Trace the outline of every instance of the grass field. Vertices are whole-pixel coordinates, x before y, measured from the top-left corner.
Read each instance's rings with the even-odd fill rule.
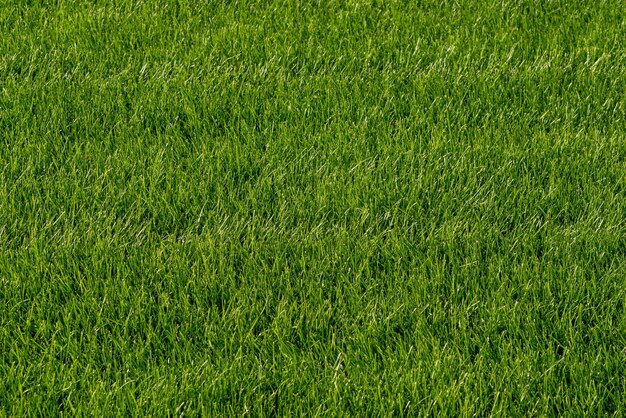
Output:
[[[0,0],[0,416],[623,416],[626,411],[626,6],[623,0],[591,1],[539,0],[386,1]]]

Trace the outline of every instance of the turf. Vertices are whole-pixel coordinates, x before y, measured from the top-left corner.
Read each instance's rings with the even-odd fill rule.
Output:
[[[623,416],[626,411],[626,8],[623,0],[300,1],[0,0],[0,416]]]

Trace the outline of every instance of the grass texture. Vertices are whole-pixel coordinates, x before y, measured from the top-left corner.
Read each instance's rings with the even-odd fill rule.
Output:
[[[0,0],[0,416],[624,416],[626,409],[626,6],[623,0],[298,1],[134,0]]]

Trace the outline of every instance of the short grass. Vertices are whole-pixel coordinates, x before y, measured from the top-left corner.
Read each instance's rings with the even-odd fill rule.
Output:
[[[624,416],[626,409],[626,5],[622,0],[376,1],[0,0],[0,416],[427,416]]]

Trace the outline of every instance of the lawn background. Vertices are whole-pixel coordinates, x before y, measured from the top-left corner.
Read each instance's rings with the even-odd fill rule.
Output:
[[[214,416],[408,416],[542,416],[625,415],[626,409],[626,4],[622,0],[380,1],[173,1],[17,1],[0,0],[0,416]]]

